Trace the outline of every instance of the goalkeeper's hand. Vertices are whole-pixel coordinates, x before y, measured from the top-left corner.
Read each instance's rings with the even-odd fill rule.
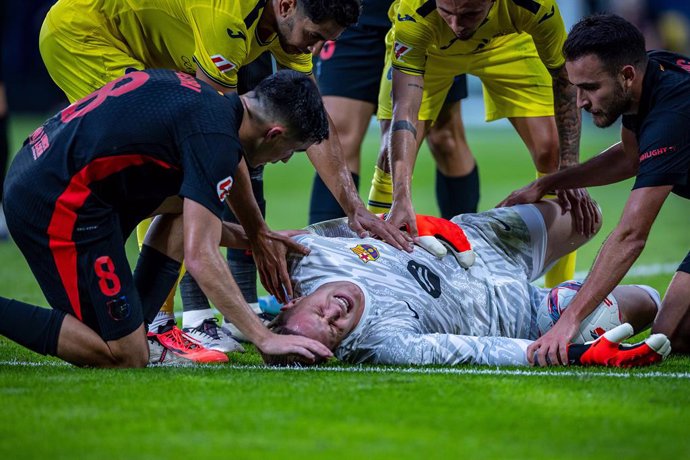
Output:
[[[587,366],[594,365],[616,367],[633,367],[646,366],[660,362],[669,355],[671,348],[670,340],[663,334],[653,334],[643,341],[635,344],[623,344],[622,341],[632,336],[634,332],[631,324],[625,323],[612,329],[593,342],[582,344],[569,344],[568,349],[569,364]]]
[[[416,223],[419,236],[414,239],[415,243],[433,255],[438,258],[442,258],[448,254],[447,244],[454,250],[453,254],[460,265],[465,268],[469,268],[474,263],[476,256],[463,230],[457,225],[445,219],[432,216],[422,215],[416,214]],[[386,219],[386,214],[380,214],[381,219]]]

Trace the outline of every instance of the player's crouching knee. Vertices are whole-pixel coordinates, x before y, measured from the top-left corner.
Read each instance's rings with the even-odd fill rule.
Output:
[[[149,362],[149,349],[147,344],[145,342],[144,346],[131,347],[121,350],[111,350],[110,365],[107,367],[124,368],[142,368],[147,366]]]

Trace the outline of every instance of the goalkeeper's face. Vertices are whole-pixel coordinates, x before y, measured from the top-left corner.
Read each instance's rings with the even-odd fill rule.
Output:
[[[324,284],[307,296],[294,299],[283,307],[284,325],[289,332],[309,337],[322,343],[333,350],[341,343],[358,324],[364,310],[365,298],[361,289],[353,283],[345,281],[339,281]]]

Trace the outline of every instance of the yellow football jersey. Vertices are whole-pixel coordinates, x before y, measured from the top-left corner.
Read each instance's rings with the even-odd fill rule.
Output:
[[[454,57],[460,58],[490,50],[500,45],[496,39],[512,34],[527,33],[532,37],[540,58],[548,69],[557,69],[565,63],[561,52],[566,36],[565,27],[555,0],[495,0],[487,17],[469,40],[459,40],[437,11],[435,0],[396,0],[388,12],[393,25],[389,37],[393,39],[391,60],[393,67],[408,74],[425,74],[428,57],[441,57],[443,62],[450,63]]]
[[[305,73],[311,73],[312,62],[310,53],[293,55],[284,52],[275,34],[262,40],[258,35],[257,24],[266,4],[266,0],[59,0],[50,11],[46,20],[52,33],[88,48],[93,45],[109,45],[149,67],[174,68],[194,75],[198,66],[211,80],[223,86],[233,88],[237,86],[237,72],[239,68],[251,62],[265,51],[271,52],[281,66]],[[99,60],[98,52],[94,52],[93,60]]]

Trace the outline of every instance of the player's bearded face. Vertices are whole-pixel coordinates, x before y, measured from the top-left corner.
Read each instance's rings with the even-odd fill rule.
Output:
[[[628,113],[632,105],[632,92],[624,86],[624,81],[620,74],[612,75],[595,55],[588,55],[566,63],[566,68],[570,82],[577,87],[577,106],[592,114],[594,124],[602,128],[610,126],[623,114]]]
[[[488,15],[495,0],[437,0],[437,12],[441,16],[451,29],[459,40],[468,40],[472,37]]]
[[[629,111],[632,101],[630,93],[625,90],[623,85],[618,82],[614,82],[613,91],[608,98],[602,99],[600,107],[594,113],[592,110],[593,122],[597,127],[604,128],[611,126],[620,116]]]
[[[341,34],[344,29],[332,20],[317,24],[311,21],[308,17],[298,10],[289,15],[278,19],[278,39],[283,50],[290,54],[296,54],[309,53],[316,47],[320,48],[323,43],[328,40],[334,40]]]

